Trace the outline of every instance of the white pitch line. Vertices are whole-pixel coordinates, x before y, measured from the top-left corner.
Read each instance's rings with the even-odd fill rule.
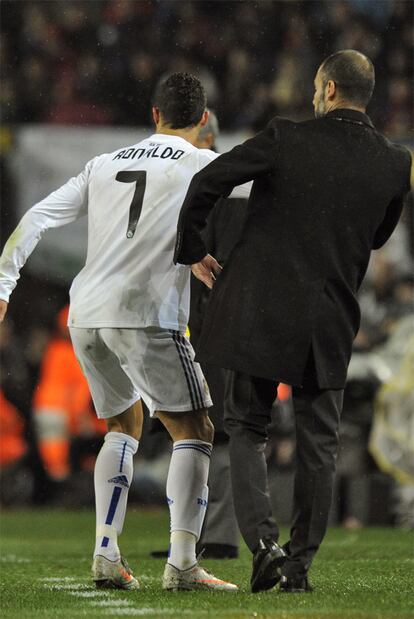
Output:
[[[42,581],[43,582],[55,582],[59,583],[64,582],[75,581],[75,578],[73,577],[45,577],[45,578],[38,579]]]
[[[128,608],[111,608],[104,610],[102,614],[109,615],[142,616],[155,615],[168,615],[177,617],[177,609],[147,608],[140,608],[130,607]],[[184,610],[180,609],[178,615],[189,615],[194,616],[194,610]],[[197,611],[197,615],[204,614],[209,614],[208,611]]]
[[[128,600],[116,599],[108,599],[110,600],[95,601],[91,602],[90,606],[97,607],[101,607],[99,608],[106,607],[112,607],[117,608],[122,606],[124,607],[129,606],[133,603],[132,602]]]
[[[52,583],[50,584],[44,584],[44,588],[51,590],[64,591],[72,591],[87,590],[91,590],[93,586],[79,583],[72,583],[56,584]]]
[[[105,597],[109,596],[109,593],[104,591],[67,591],[68,594],[76,597],[83,598],[94,598]]]
[[[18,557],[17,555],[13,554],[9,554],[1,557],[0,558],[0,562],[5,563],[29,563],[33,562],[30,559],[22,557]]]

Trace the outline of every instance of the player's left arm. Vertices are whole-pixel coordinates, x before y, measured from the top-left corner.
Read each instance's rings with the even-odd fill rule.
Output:
[[[278,147],[278,142],[275,136],[275,127],[268,126],[265,130],[241,145],[237,146],[227,153],[220,155],[193,177],[180,212],[177,234],[174,262],[184,264],[194,264],[200,262],[207,254],[206,248],[201,236],[201,232],[205,225],[208,214],[220,197],[227,197],[235,186],[242,185],[261,176],[269,173],[276,166]]]
[[[4,319],[7,309],[9,298],[16,285],[21,269],[36,246],[44,232],[48,229],[62,226],[76,220],[87,212],[87,201],[89,177],[95,160],[91,160],[78,176],[71,178],[68,182],[31,208],[24,216],[6,243],[0,258],[0,322]]]

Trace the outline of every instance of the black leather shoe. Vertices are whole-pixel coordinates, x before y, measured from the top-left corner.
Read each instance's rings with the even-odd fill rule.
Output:
[[[264,538],[260,540],[259,545],[253,557],[253,563],[251,581],[251,589],[253,593],[270,589],[278,583],[281,577],[280,569],[286,559],[286,555],[282,548],[271,538]]]
[[[291,577],[282,576],[280,584],[280,592],[289,593],[308,593],[313,591],[313,587],[309,583],[307,576]]]

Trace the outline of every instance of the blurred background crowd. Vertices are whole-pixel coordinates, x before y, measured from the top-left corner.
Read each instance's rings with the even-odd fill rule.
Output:
[[[65,0],[21,1],[2,0],[1,7],[1,138],[2,204],[2,245],[16,222],[19,191],[7,161],[15,131],[24,125],[40,124],[150,127],[150,97],[159,78],[169,72],[187,70],[199,75],[207,90],[210,107],[215,108],[222,130],[256,132],[276,113],[296,119],[312,117],[313,75],[322,58],[338,49],[355,48],[367,54],[376,65],[377,85],[369,112],[376,126],[394,140],[412,147],[413,4],[410,0],[228,1]],[[90,479],[105,428],[96,420],[86,384],[73,355],[65,323],[68,289],[66,283],[31,271],[29,266],[12,298],[8,318],[0,329],[2,365],[0,399],[0,498],[2,505],[30,504],[89,505],[93,499]],[[360,294],[362,320],[349,373],[342,425],[337,490],[333,520],[350,527],[373,523],[414,525],[414,479],[412,439],[414,400],[413,201],[410,195],[402,221],[388,245],[374,256]],[[277,512],[284,521],[289,519],[294,451],[294,430],[288,386],[276,404],[268,455]],[[155,505],[163,500],[170,445],[147,421],[131,498]]]
[[[300,117],[309,115],[309,102],[312,98],[314,70],[324,56],[338,49],[355,48],[367,54],[376,63],[377,85],[372,106],[374,119],[379,127],[399,137],[405,137],[411,126],[412,92],[410,85],[413,57],[412,2],[403,0],[249,1],[162,1],[131,0],[73,1],[69,0],[15,1],[3,0],[1,61],[3,76],[1,105],[4,122],[30,123],[37,122],[75,124],[84,123],[137,125],[150,125],[149,105],[154,86],[164,73],[187,69],[198,74],[207,88],[209,103],[217,112],[223,128],[259,127],[276,113]]]

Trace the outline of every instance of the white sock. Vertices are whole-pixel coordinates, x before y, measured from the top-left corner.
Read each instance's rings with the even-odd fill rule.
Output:
[[[109,559],[114,561],[119,559],[120,554],[116,537],[121,534],[125,517],[128,493],[133,474],[133,456],[137,451],[139,443],[132,437],[126,434],[115,432],[108,432],[105,436],[104,443],[97,457],[94,474],[96,513],[96,541],[94,556],[102,555]]]
[[[174,442],[167,481],[167,498],[170,510],[171,531],[170,548],[168,562],[181,570],[190,568],[196,563],[195,546],[200,536],[208,502],[208,489],[207,484],[212,444],[194,438]]]

